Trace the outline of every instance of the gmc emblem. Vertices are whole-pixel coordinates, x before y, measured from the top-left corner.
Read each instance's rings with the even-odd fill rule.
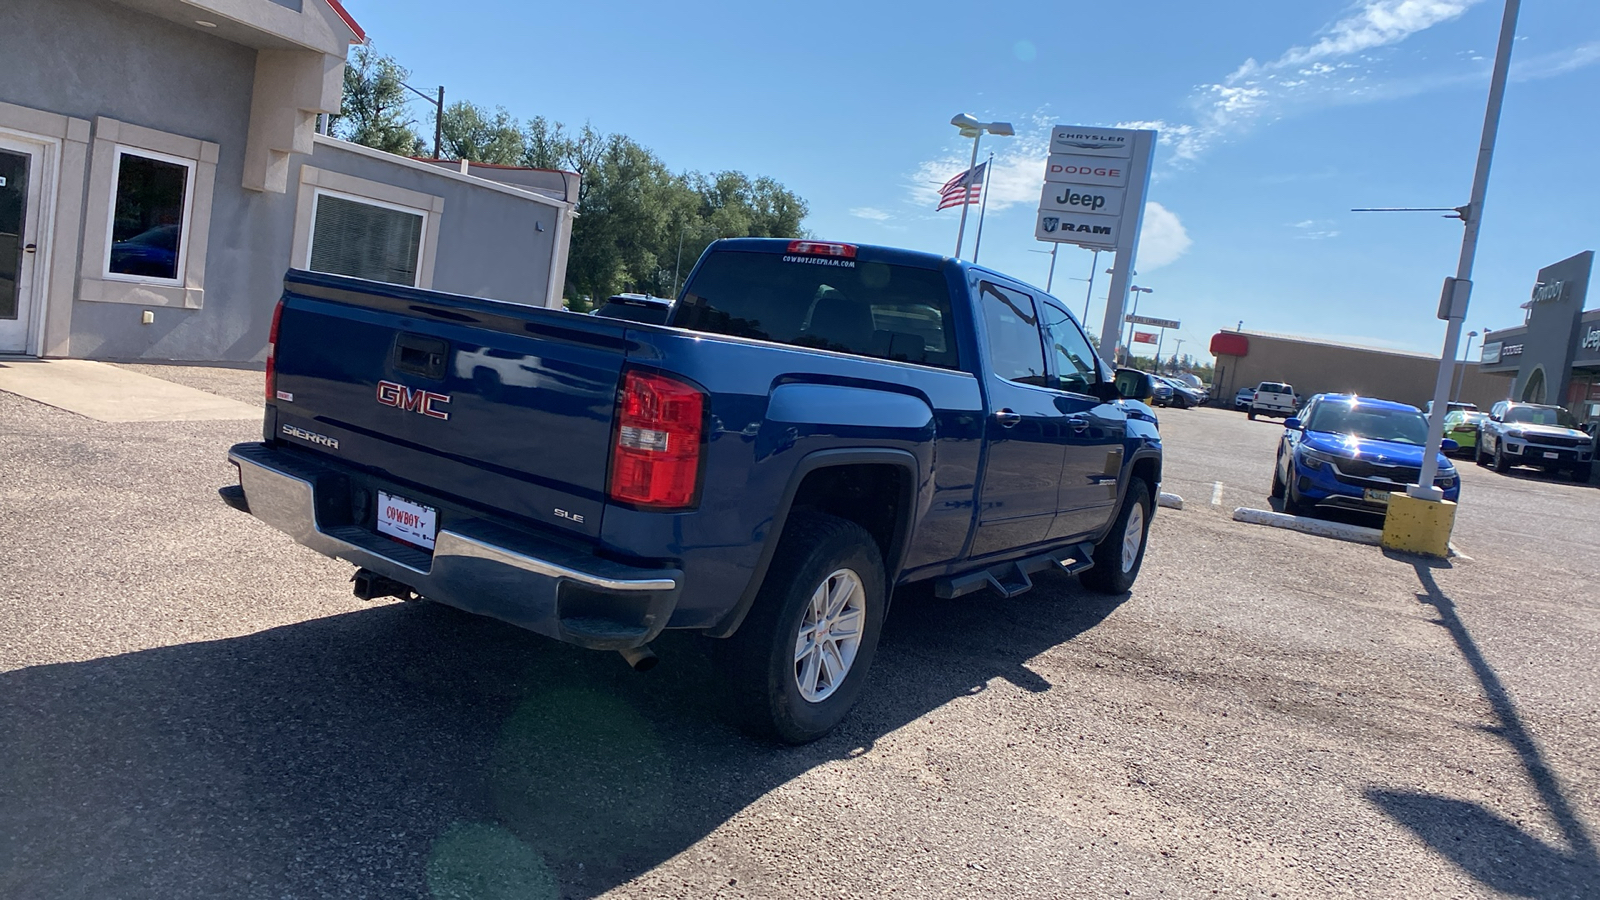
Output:
[[[425,390],[415,389],[391,381],[380,381],[377,386],[376,399],[382,405],[403,409],[442,420],[449,420],[450,413],[436,407],[451,402],[450,395]]]

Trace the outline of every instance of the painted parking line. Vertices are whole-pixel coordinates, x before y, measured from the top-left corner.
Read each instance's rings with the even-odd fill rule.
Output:
[[[1211,498],[1211,505],[1221,505],[1223,489],[1222,482],[1213,482],[1213,490]]]

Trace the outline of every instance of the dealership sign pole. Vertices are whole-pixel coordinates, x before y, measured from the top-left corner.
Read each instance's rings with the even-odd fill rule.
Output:
[[[1037,240],[1074,244],[1092,250],[1109,250],[1116,253],[1104,322],[1100,331],[1100,357],[1115,360],[1126,296],[1132,276],[1156,136],[1156,131],[1056,125],[1052,130],[1044,187],[1036,220]]]
[[[1521,0],[1506,0],[1470,200],[1462,214],[1465,228],[1456,276],[1446,279],[1438,315],[1448,323],[1433,400],[1427,439],[1418,483],[1406,491],[1413,498],[1441,501],[1444,493],[1435,485],[1437,458],[1443,437],[1443,424],[1461,333],[1469,302],[1472,272],[1492,159],[1504,95]]]

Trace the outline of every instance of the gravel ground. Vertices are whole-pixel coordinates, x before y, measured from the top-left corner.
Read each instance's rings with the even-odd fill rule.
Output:
[[[1231,522],[1233,505],[1264,505],[1278,425],[1219,410],[1163,411],[1170,489],[1189,503],[1156,516],[1145,570],[1131,597],[1102,599],[1055,575],[1018,599],[906,597],[891,616],[866,700],[836,734],[805,748],[779,748],[746,739],[726,723],[700,641],[668,634],[655,672],[635,675],[615,655],[585,652],[437,606],[354,601],[347,566],[314,554],[216,501],[214,488],[233,479],[223,451],[260,433],[251,422],[103,425],[0,392],[0,865],[0,897],[372,897],[1192,897],[1597,897],[1600,869],[1592,836],[1600,822],[1600,653],[1591,568],[1595,489],[1465,468],[1457,542],[1472,559],[1431,566],[1370,548]],[[137,370],[244,400],[260,373],[144,365]]]

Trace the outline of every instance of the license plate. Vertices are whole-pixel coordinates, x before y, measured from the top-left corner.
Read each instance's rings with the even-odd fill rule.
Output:
[[[1363,499],[1367,501],[1387,504],[1390,498],[1391,492],[1386,490],[1370,489],[1364,489],[1363,494]]]
[[[1546,459],[1559,459],[1559,453],[1553,452],[1544,452],[1542,456]]]
[[[437,510],[391,494],[380,491],[378,495],[377,528],[379,532],[428,549],[434,549],[437,524]]]

